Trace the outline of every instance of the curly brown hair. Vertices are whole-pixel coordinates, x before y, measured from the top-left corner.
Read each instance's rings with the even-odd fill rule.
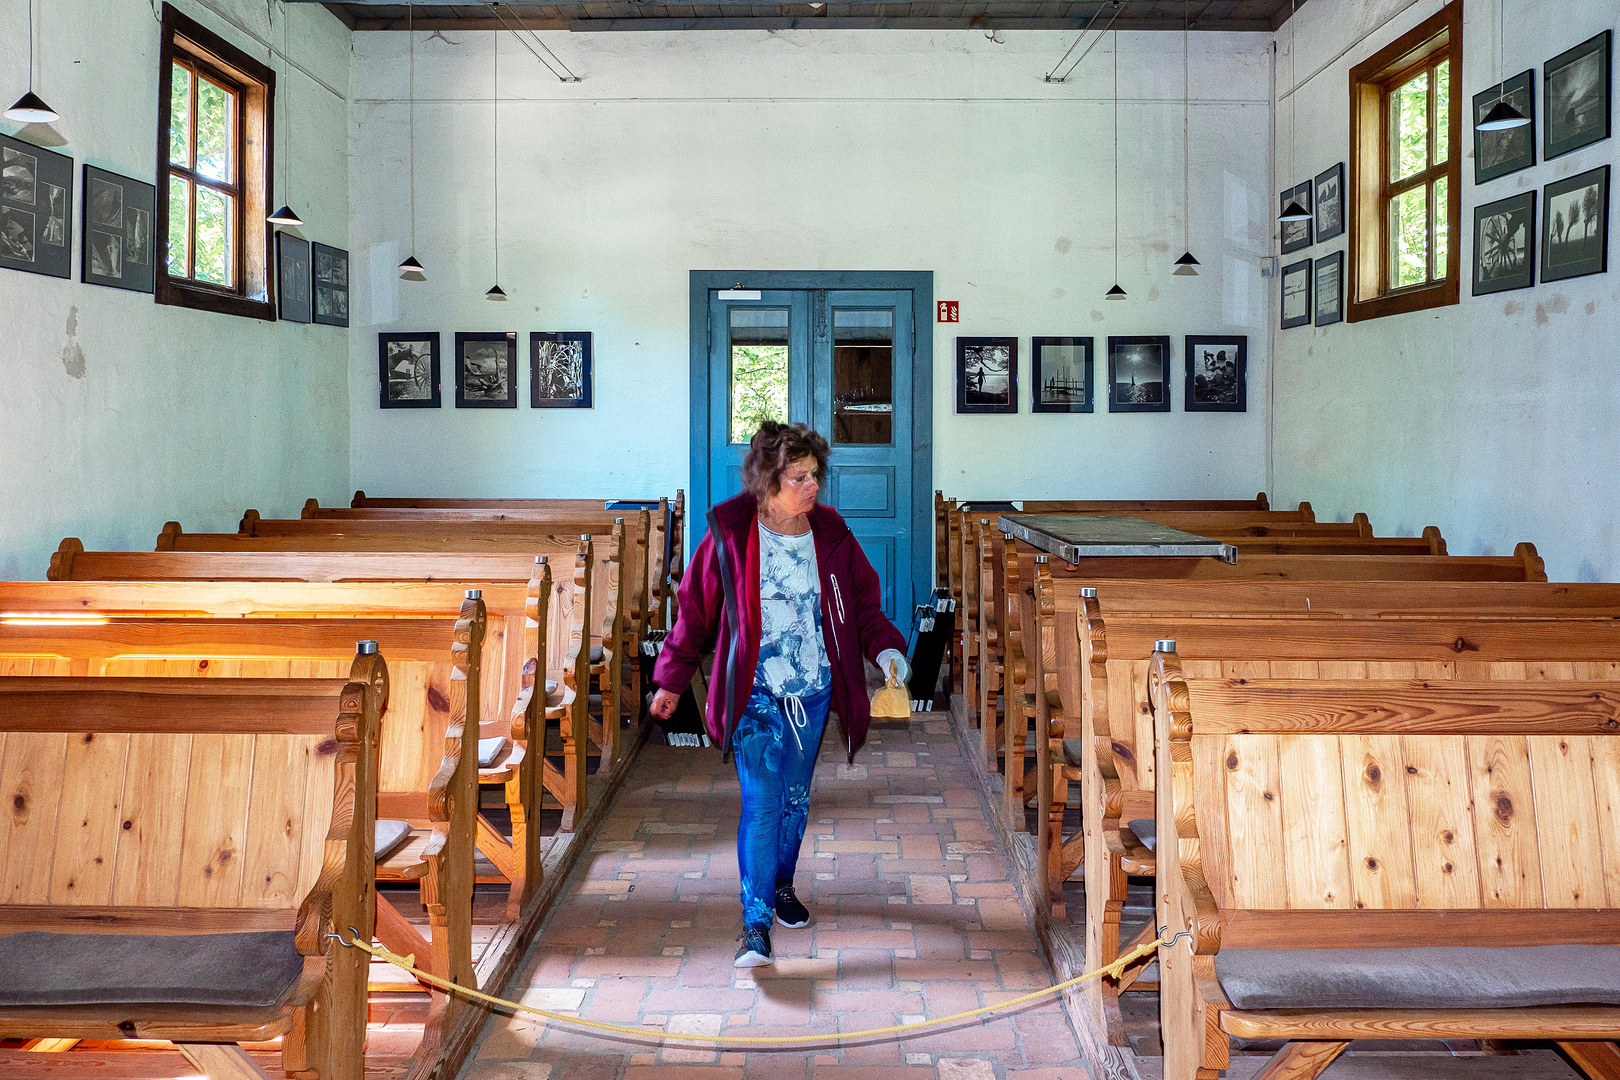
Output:
[[[765,421],[751,439],[750,448],[743,464],[743,485],[762,505],[780,490],[782,474],[789,465],[806,457],[814,458],[818,480],[825,477],[829,448],[826,439],[803,423],[789,425],[773,421]]]

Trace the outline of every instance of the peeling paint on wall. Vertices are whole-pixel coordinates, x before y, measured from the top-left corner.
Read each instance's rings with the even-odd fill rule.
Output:
[[[82,348],[77,339],[78,325],[78,307],[75,305],[70,307],[66,322],[65,332],[68,340],[61,352],[61,357],[66,374],[73,379],[84,379],[86,372],[86,362]]]

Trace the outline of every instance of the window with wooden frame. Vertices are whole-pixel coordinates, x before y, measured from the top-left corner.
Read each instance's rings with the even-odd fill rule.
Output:
[[[156,206],[158,235],[166,240],[166,256],[157,265],[156,302],[270,320],[275,317],[271,288],[269,211],[274,72],[165,3],[163,11],[158,134],[159,192]]]
[[[1351,130],[1350,245],[1346,319],[1351,322],[1458,303],[1460,259],[1459,229],[1463,115],[1461,1],[1451,0],[1440,12],[1350,71]]]

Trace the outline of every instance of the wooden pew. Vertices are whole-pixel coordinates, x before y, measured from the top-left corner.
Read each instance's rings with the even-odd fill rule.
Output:
[[[319,532],[320,522],[308,522],[318,529],[309,535],[246,537],[236,534],[186,534],[176,522],[168,522],[159,538],[158,551],[338,551],[544,554],[558,558],[571,558],[579,538],[549,531],[551,527],[519,523],[445,523],[403,522],[377,530],[368,527],[345,532]],[[639,649],[632,624],[623,617],[627,609],[626,577],[619,573],[625,549],[625,527],[621,518],[604,534],[591,537],[597,558],[594,564],[590,626],[591,670],[599,683],[601,711],[620,718],[621,723],[601,724],[599,747],[610,762],[616,754],[628,696],[622,694],[618,658],[633,654]]]
[[[555,579],[544,556],[483,553],[464,554],[267,550],[216,552],[86,552],[78,539],[64,539],[50,566],[51,580],[243,582],[202,592],[195,584],[188,591],[204,614],[320,614],[333,610],[386,616],[453,609],[465,588],[480,588],[493,621],[485,649],[499,650],[485,669],[502,675],[485,681],[485,738],[510,734],[514,750],[481,772],[485,783],[504,783],[514,826],[512,871],[525,881],[524,898],[538,885],[541,796],[549,795],[562,807],[562,831],[572,831],[587,787],[587,741],[601,746],[611,735],[590,723],[587,698],[576,689],[589,683],[584,613],[592,603],[587,565],[596,565],[588,540],[573,541],[573,552],[558,561]],[[131,585],[114,595],[110,583],[99,587],[96,601],[138,613],[165,602],[151,595],[152,586]],[[558,724],[561,754],[545,755],[545,720]],[[264,582],[349,582],[342,589],[309,589]],[[13,603],[32,586],[28,582],[0,586]],[[36,610],[55,611],[53,595],[38,596]],[[537,677],[546,687],[542,700],[532,699]],[[524,771],[525,763],[537,770],[532,783]],[[485,834],[493,857],[494,838]]]
[[[371,936],[373,920],[372,849],[379,720],[388,692],[387,669],[381,656],[365,641],[343,678],[257,680],[0,677],[0,783],[12,812],[0,925],[8,953],[38,952],[37,983],[11,981],[0,1009],[0,1038],[171,1039],[198,1070],[216,1077],[267,1077],[238,1044],[280,1039],[284,1072],[324,1080],[362,1080],[367,1014],[365,953],[340,946],[331,934]],[[89,985],[70,980],[104,955],[115,978]],[[218,969],[233,959],[237,966],[224,980]]]
[[[1213,1077],[1228,1064],[1228,1036],[1287,1041],[1258,1077],[1317,1077],[1355,1038],[1551,1040],[1592,1078],[1620,1075],[1619,922],[1599,911],[1620,905],[1620,884],[1609,871],[1620,859],[1620,678],[1614,638],[1537,639],[1524,623],[1521,651],[1556,648],[1545,662],[1526,664],[1458,660],[1450,671],[1417,661],[1404,678],[1323,664],[1294,678],[1195,678],[1176,639],[1156,650],[1149,677],[1155,716],[1159,836],[1157,922],[1185,936],[1159,952],[1166,1080]]]
[[[1282,665],[1331,661],[1361,665],[1412,664],[1417,656],[1439,673],[1470,665],[1513,664],[1561,650],[1570,640],[1605,641],[1620,655],[1620,587],[1597,585],[1402,583],[1179,585],[1175,595],[1156,599],[1150,582],[1100,582],[1094,590],[1050,579],[1037,564],[1037,600],[1043,647],[1034,657],[1034,684],[1056,688],[1036,705],[1061,704],[1038,712],[1035,735],[1042,816],[1036,856],[1059,914],[1063,883],[1083,857],[1087,868],[1087,964],[1109,963],[1122,949],[1118,931],[1126,874],[1153,874],[1152,836],[1139,838],[1131,823],[1152,816],[1153,774],[1146,674],[1154,643],[1173,628],[1184,635],[1183,651],[1201,657],[1188,665],[1233,676],[1265,674]],[[1083,834],[1065,842],[1061,823],[1068,783],[1075,778],[1082,783]],[[1093,1006],[1099,1028],[1124,1045],[1114,986],[1105,984]]]
[[[0,621],[0,674],[146,678],[163,677],[251,678],[334,677],[346,669],[356,633],[379,644],[390,658],[390,690],[379,733],[376,796],[379,835],[375,874],[377,882],[417,882],[431,930],[426,938],[388,903],[377,905],[376,936],[397,953],[425,958],[429,972],[473,986],[472,913],[475,844],[510,867],[512,843],[478,825],[478,741],[486,612],[477,590],[469,590],[456,614],[382,619],[346,618],[337,612],[315,619],[152,616],[81,621],[94,610],[81,608],[78,623],[12,618]],[[430,1061],[463,1003],[440,994],[428,1018],[418,1059]],[[519,901],[525,882],[502,876],[491,881],[511,880],[513,901]],[[479,843],[481,831],[492,833],[500,844]]]
[[[647,500],[556,499],[398,498],[379,498],[367,496],[363,489],[355,492],[349,510],[394,510],[471,511],[483,514],[516,511],[567,512],[592,514],[602,512],[623,514],[625,510],[614,507],[642,507],[649,511],[650,538],[646,548],[643,632],[650,628],[668,629],[664,611],[672,591],[671,580],[678,580],[681,568],[680,558],[683,546],[685,499],[683,490],[678,490],[673,501],[663,497]],[[308,499],[302,515],[307,518],[330,513],[339,508],[321,508],[317,499]]]

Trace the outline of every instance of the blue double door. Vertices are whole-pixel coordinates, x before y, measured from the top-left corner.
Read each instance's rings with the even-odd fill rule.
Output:
[[[742,491],[742,466],[752,435],[765,420],[807,424],[826,438],[831,449],[821,499],[844,516],[881,580],[886,614],[904,629],[914,602],[915,479],[917,455],[932,453],[917,431],[914,299],[912,290],[819,289],[741,290],[708,289],[708,329],[706,502],[718,502]]]

